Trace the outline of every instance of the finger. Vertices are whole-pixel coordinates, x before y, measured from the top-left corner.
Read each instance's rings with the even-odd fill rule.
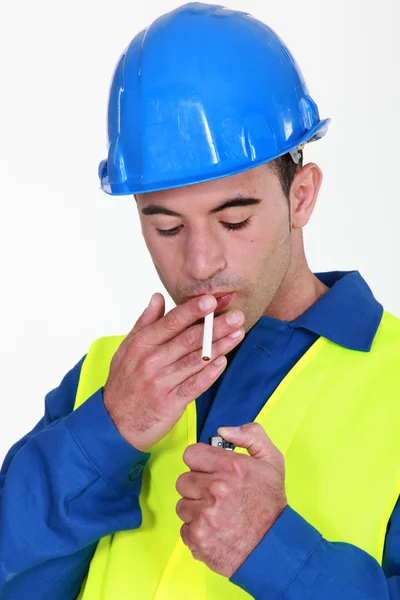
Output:
[[[208,363],[202,359],[202,348],[188,354],[173,364],[169,365],[162,372],[162,377],[166,377],[171,388],[174,388],[190,377],[204,369]],[[214,357],[224,356],[240,343],[243,339],[245,334],[244,328],[242,326],[238,331],[240,336],[232,338],[230,335],[228,335],[219,340],[212,342],[211,356]]]
[[[189,500],[182,497],[178,502],[176,506],[176,512],[179,518],[187,524],[191,523],[194,519],[198,518],[199,513],[205,507],[204,500]]]
[[[191,470],[197,473],[206,473],[211,474],[225,472],[232,472],[233,461],[242,459],[243,457],[221,448],[219,448],[202,443],[197,443],[187,447],[183,455],[183,461]]]
[[[165,301],[164,296],[160,293],[156,293],[152,295],[152,296],[148,305],[143,312],[136,322],[133,328],[128,334],[125,339],[128,341],[140,331],[146,327],[147,327],[163,317],[165,310]]]
[[[151,298],[148,307],[144,311],[137,321],[134,328],[136,333],[141,330],[163,317],[165,312],[165,301],[164,296],[160,293],[154,293]]]
[[[176,482],[176,489],[181,496],[187,499],[199,500],[203,499],[210,500],[212,499],[209,488],[213,480],[209,474],[189,471],[179,476]]]
[[[168,398],[171,402],[175,402],[180,408],[183,411],[185,407],[197,397],[206,391],[218,378],[227,366],[227,360],[225,356],[220,356],[211,362],[204,363],[206,366],[201,370],[193,375],[190,376],[170,391]]]
[[[217,305],[216,299],[212,296],[203,296],[194,298],[172,309],[160,319],[152,324],[141,332],[143,335],[143,342],[150,346],[161,345],[180,334],[188,327],[200,319],[214,311]]]
[[[148,305],[140,316],[131,330],[125,337],[120,345],[120,346],[113,358],[114,361],[122,361],[129,351],[132,341],[137,335],[142,330],[163,317],[165,310],[165,300],[162,294],[158,293],[152,294],[152,296]]]
[[[163,367],[174,364],[182,358],[186,359],[191,353],[198,351],[196,355],[201,357],[204,328],[204,322],[190,327],[164,345],[158,352],[159,365]],[[214,319],[212,338],[214,342],[226,337],[235,332],[240,331],[239,341],[243,338],[244,330],[242,326],[244,319],[244,314],[240,311],[235,310],[228,313],[220,315]],[[216,357],[224,352],[213,345],[212,350],[212,357]],[[237,342],[239,338],[231,338]],[[231,322],[233,318],[237,320]]]
[[[276,455],[279,452],[265,432],[265,431],[261,425],[257,423],[252,422],[238,427],[220,427],[217,432],[228,441],[239,447],[247,449],[250,455],[256,459],[263,460],[270,462]]]
[[[183,542],[190,550],[194,559],[196,560],[200,560],[204,562],[204,553],[198,543],[195,542],[196,538],[193,533],[192,529],[194,524],[190,524],[184,523],[181,528],[180,531],[181,538]],[[199,536],[197,532],[197,540]]]
[[[181,528],[180,531],[181,538],[184,544],[188,547],[189,547],[189,525],[185,523],[184,523]]]

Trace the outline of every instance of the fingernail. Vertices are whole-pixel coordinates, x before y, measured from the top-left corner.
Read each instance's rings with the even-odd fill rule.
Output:
[[[239,329],[233,332],[228,336],[231,338],[236,339],[242,336],[243,332],[243,330],[241,329]]]
[[[239,323],[241,318],[241,314],[237,311],[233,311],[235,312],[228,313],[228,314],[226,317],[226,321],[228,325],[234,325]]]
[[[215,305],[215,299],[211,296],[205,296],[199,301],[199,305],[202,310],[211,310]]]
[[[234,433],[238,433],[240,429],[240,427],[235,426],[233,427],[224,427],[218,428],[218,430],[222,435],[225,433],[229,433],[227,434]]]
[[[225,357],[221,356],[222,357],[218,357],[214,362],[215,365],[219,366],[225,363]]]

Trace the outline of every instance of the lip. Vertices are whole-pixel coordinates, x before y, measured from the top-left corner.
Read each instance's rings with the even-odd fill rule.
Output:
[[[235,293],[236,292],[228,291],[214,291],[216,292],[210,291],[206,291],[199,293],[195,293],[197,294],[187,296],[187,298],[194,298],[199,297],[205,295],[211,295],[215,297],[217,299],[226,295]]]
[[[221,311],[229,305],[233,298],[236,294],[236,292],[230,292],[220,295],[214,295],[217,300],[217,306],[215,310],[215,312]]]
[[[234,292],[226,291],[217,291],[213,292],[208,291],[201,294],[197,294],[192,296],[187,297],[190,298],[198,297],[202,295],[211,295],[215,297],[217,301],[217,306],[215,312],[222,310],[228,306],[236,294],[235,290]]]

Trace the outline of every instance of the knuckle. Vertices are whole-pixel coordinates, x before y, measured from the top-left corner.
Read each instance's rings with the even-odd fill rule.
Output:
[[[172,372],[174,373],[178,373],[184,369],[185,367],[185,361],[186,360],[182,359],[177,361],[172,365]]]
[[[196,395],[197,385],[196,378],[192,376],[187,379],[178,387],[177,392],[179,398],[185,399],[189,397],[193,397]]]
[[[148,340],[146,332],[142,331],[124,342],[125,346],[124,349],[126,354],[131,357],[135,357],[140,358],[144,353],[149,351],[152,347]]]
[[[141,331],[133,333],[129,340],[129,342],[130,346],[136,349],[146,347],[149,345],[148,342],[148,332],[145,330],[141,330]]]
[[[180,323],[175,310],[172,310],[165,315],[164,319],[164,323],[165,327],[168,331],[175,332],[179,327]]]
[[[176,395],[179,400],[185,400],[187,395],[183,383],[176,388]]]
[[[200,510],[199,515],[200,520],[202,520],[208,524],[212,526],[216,523],[216,518],[217,516],[215,510],[211,507],[205,507]]]
[[[242,457],[237,456],[239,457],[234,457],[231,464],[233,473],[240,479],[244,479],[246,471],[246,465],[245,465],[243,460],[241,460]]]
[[[192,376],[193,377],[189,377],[186,381],[187,391],[189,396],[193,396],[196,393],[197,389],[197,378]]]
[[[157,359],[155,355],[149,354],[147,356],[143,357],[143,358],[140,364],[140,370],[142,375],[147,378],[153,378],[154,374],[156,370],[156,361]]]
[[[191,327],[187,328],[181,335],[181,344],[184,348],[189,349],[193,348],[194,344],[198,341],[198,329]]]
[[[212,482],[209,489],[210,489],[210,493],[217,499],[222,499],[226,498],[229,494],[230,490],[228,486],[225,482],[219,481],[215,481],[213,482]]]
[[[141,345],[139,340],[140,336],[139,334],[137,335],[130,334],[125,339],[121,345],[121,348],[123,348],[128,352],[133,353],[131,352],[136,353]]]
[[[183,370],[186,369],[191,369],[197,366],[198,366],[198,360],[199,358],[198,353],[192,353],[187,355],[180,360],[175,363],[173,368],[174,372],[178,372]]]
[[[187,367],[190,368],[194,368],[199,366],[199,362],[201,358],[200,353],[200,352],[195,351],[197,352],[193,352],[186,357]]]
[[[153,376],[151,381],[152,383],[152,388],[157,396],[160,396],[164,391],[164,383],[159,375],[157,376]]]
[[[191,524],[191,538],[195,544],[201,547],[205,542],[206,540],[206,532],[201,522],[197,521]]]
[[[260,436],[264,431],[263,427],[258,423],[254,422],[250,422],[252,423],[247,424],[247,428],[250,434],[257,436]]]

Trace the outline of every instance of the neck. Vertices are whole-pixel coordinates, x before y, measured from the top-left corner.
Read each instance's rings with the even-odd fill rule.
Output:
[[[306,259],[304,252],[301,252],[299,257],[291,262],[287,273],[272,301],[264,313],[265,316],[269,316],[276,319],[287,321],[294,320],[302,314],[330,289],[316,277],[309,268]]]
[[[272,301],[263,315],[285,321],[292,321],[302,314],[330,289],[316,277],[309,268],[306,259],[301,238],[298,243],[299,251],[293,254],[291,263],[283,281],[280,286]],[[241,343],[227,354],[228,368],[231,363],[234,356],[240,347]]]

